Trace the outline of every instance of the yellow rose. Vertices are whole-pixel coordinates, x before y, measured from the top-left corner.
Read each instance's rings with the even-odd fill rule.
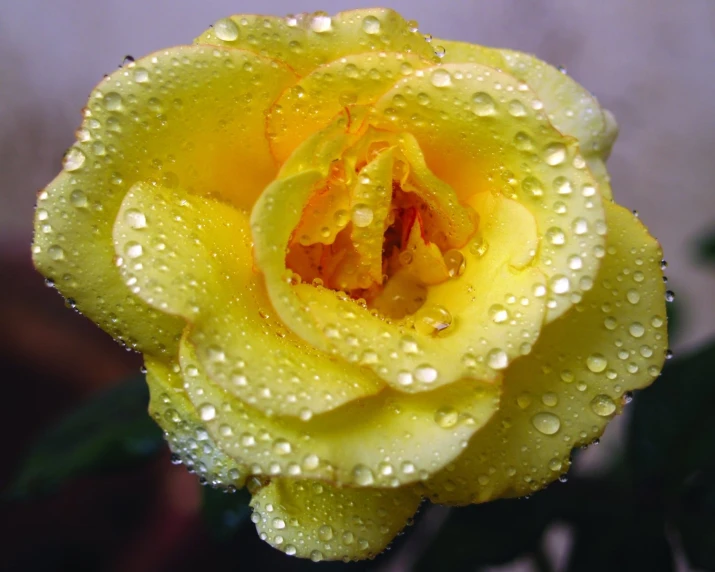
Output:
[[[532,493],[567,471],[571,448],[592,442],[622,409],[626,392],[646,386],[659,374],[667,344],[660,247],[634,215],[612,201],[605,161],[617,130],[612,116],[569,76],[527,54],[435,39],[431,43],[392,10],[376,9],[292,17],[236,16],[220,20],[193,44],[156,52],[109,75],[91,94],[76,144],[65,154],[64,169],[39,197],[33,251],[36,265],[77,307],[117,339],[144,353],[153,414],[177,455],[214,486],[251,488],[255,522],[262,538],[285,553],[317,559],[358,559],[376,555],[401,530],[423,499],[458,505]]]

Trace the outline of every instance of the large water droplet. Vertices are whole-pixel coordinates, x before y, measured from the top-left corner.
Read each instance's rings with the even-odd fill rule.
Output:
[[[224,18],[217,21],[214,25],[214,32],[217,38],[224,41],[231,42],[235,41],[239,35],[239,27],[229,18]]]
[[[494,348],[488,352],[487,357],[487,365],[493,369],[498,370],[505,369],[508,365],[508,357],[505,351],[499,348]]]
[[[414,324],[415,330],[424,335],[432,335],[440,332],[451,326],[453,319],[451,314],[444,306],[432,304],[422,308],[416,315]]]
[[[352,221],[356,227],[363,228],[368,226],[373,222],[374,214],[372,210],[368,205],[360,203],[356,205],[352,208]]]
[[[607,360],[603,354],[595,353],[588,356],[587,361],[587,366],[590,371],[594,373],[599,373],[605,370],[608,364]]]
[[[362,24],[362,29],[368,34],[379,34],[381,26],[380,20],[376,17],[371,15],[364,18]]]
[[[560,143],[552,143],[545,148],[544,159],[548,164],[552,166],[556,166],[564,162],[566,157],[566,148],[564,144]]]
[[[452,77],[448,71],[440,68],[433,70],[431,76],[431,82],[433,86],[440,87],[447,87],[451,85],[452,81]]]
[[[82,150],[77,147],[71,147],[65,154],[62,161],[62,165],[64,170],[69,171],[74,171],[80,169],[83,165],[85,161],[85,155]]]
[[[214,405],[207,403],[199,406],[199,412],[200,418],[204,421],[210,421],[214,419],[216,415],[216,409]]]
[[[602,417],[606,417],[612,415],[616,410],[616,405],[612,398],[604,394],[599,394],[594,397],[590,404],[592,411],[596,414]]]
[[[531,420],[533,426],[541,433],[547,435],[553,435],[559,431],[561,424],[560,418],[554,414],[549,412],[541,412],[534,415]]]

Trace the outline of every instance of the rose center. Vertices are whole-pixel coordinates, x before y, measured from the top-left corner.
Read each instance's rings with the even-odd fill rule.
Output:
[[[304,282],[342,292],[391,319],[402,319],[418,312],[427,299],[429,287],[459,276],[465,269],[465,258],[460,250],[476,230],[478,217],[469,207],[459,204],[453,190],[441,181],[433,181],[418,149],[409,149],[404,140],[391,141],[377,140],[363,141],[333,163],[329,177],[314,190],[292,235],[285,265]],[[437,332],[451,325],[451,318],[444,308],[436,305],[423,320]]]

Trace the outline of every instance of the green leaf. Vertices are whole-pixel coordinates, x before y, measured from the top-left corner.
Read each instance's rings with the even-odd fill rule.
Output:
[[[11,499],[19,499],[40,494],[51,493],[68,480],[81,476],[122,469],[142,462],[153,456],[163,444],[162,432],[147,413],[149,397],[147,386],[143,376],[129,379],[112,388],[99,392],[44,433],[32,446],[20,466],[17,476],[5,494]]]

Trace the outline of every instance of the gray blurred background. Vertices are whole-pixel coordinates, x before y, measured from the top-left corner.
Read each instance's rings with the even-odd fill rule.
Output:
[[[692,255],[693,240],[715,224],[715,4],[712,0],[441,0],[383,0],[384,5],[398,9],[406,18],[418,20],[421,31],[441,37],[524,50],[568,69],[569,73],[594,93],[616,116],[622,129],[610,160],[614,192],[619,203],[636,210],[663,245],[671,284],[683,308],[687,326],[675,349],[693,345],[715,332],[715,275],[699,268]],[[210,2],[182,0],[26,0],[4,3],[0,11],[0,243],[3,249],[29,250],[35,193],[58,172],[63,151],[70,145],[89,92],[105,73],[113,72],[127,53],[137,57],[166,46],[187,43],[219,17],[239,12],[278,14],[324,9],[331,12],[377,4],[371,0],[260,0],[214,0]]]

